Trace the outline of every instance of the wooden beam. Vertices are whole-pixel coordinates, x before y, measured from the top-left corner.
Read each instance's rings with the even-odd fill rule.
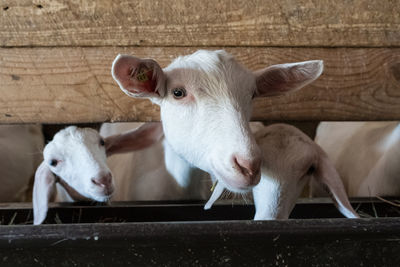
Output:
[[[39,1],[31,0],[5,0],[0,3],[0,47],[61,46],[287,46],[299,46],[330,47],[334,46],[367,47],[387,47],[400,46],[400,1],[387,0],[354,1],[340,0],[336,1],[326,0],[290,0],[286,1],[276,0],[224,0],[208,1],[186,0],[159,0],[135,1],[113,0],[88,0],[76,1],[60,0],[56,1],[46,0]]]
[[[159,108],[148,101],[130,98],[121,91],[111,77],[110,70],[112,61],[118,53],[130,53],[138,56],[155,58],[164,67],[176,56],[193,52],[198,48],[134,48],[5,48],[0,50],[0,123],[27,123],[32,122],[65,123],[116,121],[150,121],[159,119]],[[260,69],[271,64],[317,59],[322,59],[326,62],[323,75],[311,85],[295,93],[282,96],[255,99],[254,104],[253,120],[306,120],[310,121],[327,120],[400,120],[400,49],[396,48],[313,49],[303,48],[227,48],[238,60],[252,70]]]

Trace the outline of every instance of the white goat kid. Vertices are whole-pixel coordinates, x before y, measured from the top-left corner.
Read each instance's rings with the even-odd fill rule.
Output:
[[[1,154],[0,167],[1,173],[0,202],[9,202],[30,201],[27,197],[27,192],[30,181],[33,177],[36,169],[42,160],[42,156],[41,152],[44,146],[44,139],[41,125],[0,125],[0,148]]]
[[[293,208],[305,185],[313,178],[331,193],[331,197],[341,213],[348,218],[358,218],[357,214],[350,205],[341,180],[333,165],[319,146],[314,143],[308,136],[293,126],[282,124],[274,124],[269,126],[256,127],[259,129],[255,132],[255,138],[262,151],[262,156],[261,179],[259,184],[253,188],[253,198],[256,209],[255,220],[287,219]],[[218,183],[210,199],[205,206],[205,210],[211,208],[212,204],[217,200],[224,190],[224,186]]]
[[[126,55],[118,55],[113,63],[112,74],[122,90],[131,97],[141,97],[148,98],[161,107],[161,117],[166,141],[173,151],[192,165],[197,167],[209,173],[228,189],[235,192],[246,192],[258,183],[260,179],[261,153],[250,131],[248,122],[251,114],[252,101],[253,97],[276,95],[296,90],[310,83],[321,75],[323,67],[322,61],[309,61],[289,64],[275,65],[253,73],[241,65],[230,55],[223,50],[215,51],[200,50],[193,54],[175,59],[169,66],[162,70],[156,61],[149,59],[143,59]]]
[[[33,193],[34,224],[38,224],[42,223],[46,216],[48,208],[48,202],[53,200],[62,201],[95,200],[101,202],[109,200],[114,190],[114,180],[106,161],[107,155],[137,150],[145,148],[157,142],[162,135],[162,129],[160,124],[153,124],[149,123],[144,125],[138,129],[124,133],[111,136],[104,140],[97,131],[89,128],[79,128],[72,126],[60,131],[54,136],[53,140],[46,145],[43,154],[44,159],[36,171]]]
[[[383,196],[400,196],[400,191],[399,180],[400,174],[400,122],[321,122],[317,129],[315,141],[323,148],[334,163],[343,181],[349,196],[358,197]],[[313,185],[314,194],[321,195],[317,187]]]

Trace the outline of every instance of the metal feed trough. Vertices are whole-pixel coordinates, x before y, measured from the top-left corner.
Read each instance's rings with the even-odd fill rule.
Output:
[[[203,211],[203,203],[177,202],[158,202],[116,203],[111,206],[83,205],[88,203],[64,204],[56,204],[51,207],[45,224],[38,226],[32,226],[32,208],[19,204],[3,205],[0,209],[1,226],[0,231],[0,266],[127,266],[131,264],[135,266],[178,266],[191,265],[198,266],[213,265],[238,266],[397,266],[400,261],[400,222],[399,218],[400,208],[384,202],[367,199],[353,199],[352,204],[365,219],[344,219],[332,203],[323,199],[301,200],[296,206],[289,220],[261,221],[251,221],[255,206],[228,202],[216,205],[209,211]]]

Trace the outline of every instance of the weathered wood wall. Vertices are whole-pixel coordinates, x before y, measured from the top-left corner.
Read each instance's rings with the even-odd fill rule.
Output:
[[[325,71],[321,78],[303,90],[286,96],[256,99],[253,120],[400,120],[400,2],[393,0],[350,1],[278,0],[216,1],[156,0],[138,1],[78,0],[74,1],[60,0],[4,0],[0,5],[0,123],[46,122],[51,123],[64,123],[138,120],[139,121],[159,120],[159,109],[147,100],[138,100],[127,97],[120,91],[110,75],[111,62],[118,53],[129,53],[158,60],[165,67],[175,56],[190,53],[200,48],[224,48],[233,54],[245,65],[254,70],[271,64],[322,58],[325,62]]]
[[[331,47],[344,46],[355,47],[364,46],[368,47],[399,46],[400,2],[396,0],[341,0],[337,1],[325,0],[224,0],[206,1],[184,0],[135,0],[131,1],[120,0],[4,0],[1,3],[3,11],[0,19],[1,45],[6,47],[27,46],[204,46],[306,46]]]

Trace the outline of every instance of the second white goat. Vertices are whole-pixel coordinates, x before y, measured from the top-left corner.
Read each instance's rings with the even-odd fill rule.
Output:
[[[307,136],[295,127],[283,124],[276,124],[268,126],[258,126],[255,132],[255,138],[262,151],[261,179],[259,184],[252,189],[253,197],[256,209],[255,220],[287,219],[303,189],[306,184],[313,178],[330,192],[332,198],[341,213],[348,218],[358,218],[358,216],[349,203],[343,184],[337,172],[323,150]],[[208,210],[224,191],[224,186],[218,183],[209,201],[204,208]]]
[[[68,127],[60,131],[54,136],[53,140],[46,145],[43,152],[44,159],[36,171],[33,192],[34,224],[41,224],[46,217],[49,201],[67,201],[94,200],[102,202],[107,201],[112,195],[114,191],[115,183],[111,172],[107,164],[107,155],[143,149],[157,142],[162,137],[162,129],[160,124],[156,123],[149,123],[135,130],[124,133],[111,136],[104,140],[97,131],[89,128],[80,128],[73,126]]]

